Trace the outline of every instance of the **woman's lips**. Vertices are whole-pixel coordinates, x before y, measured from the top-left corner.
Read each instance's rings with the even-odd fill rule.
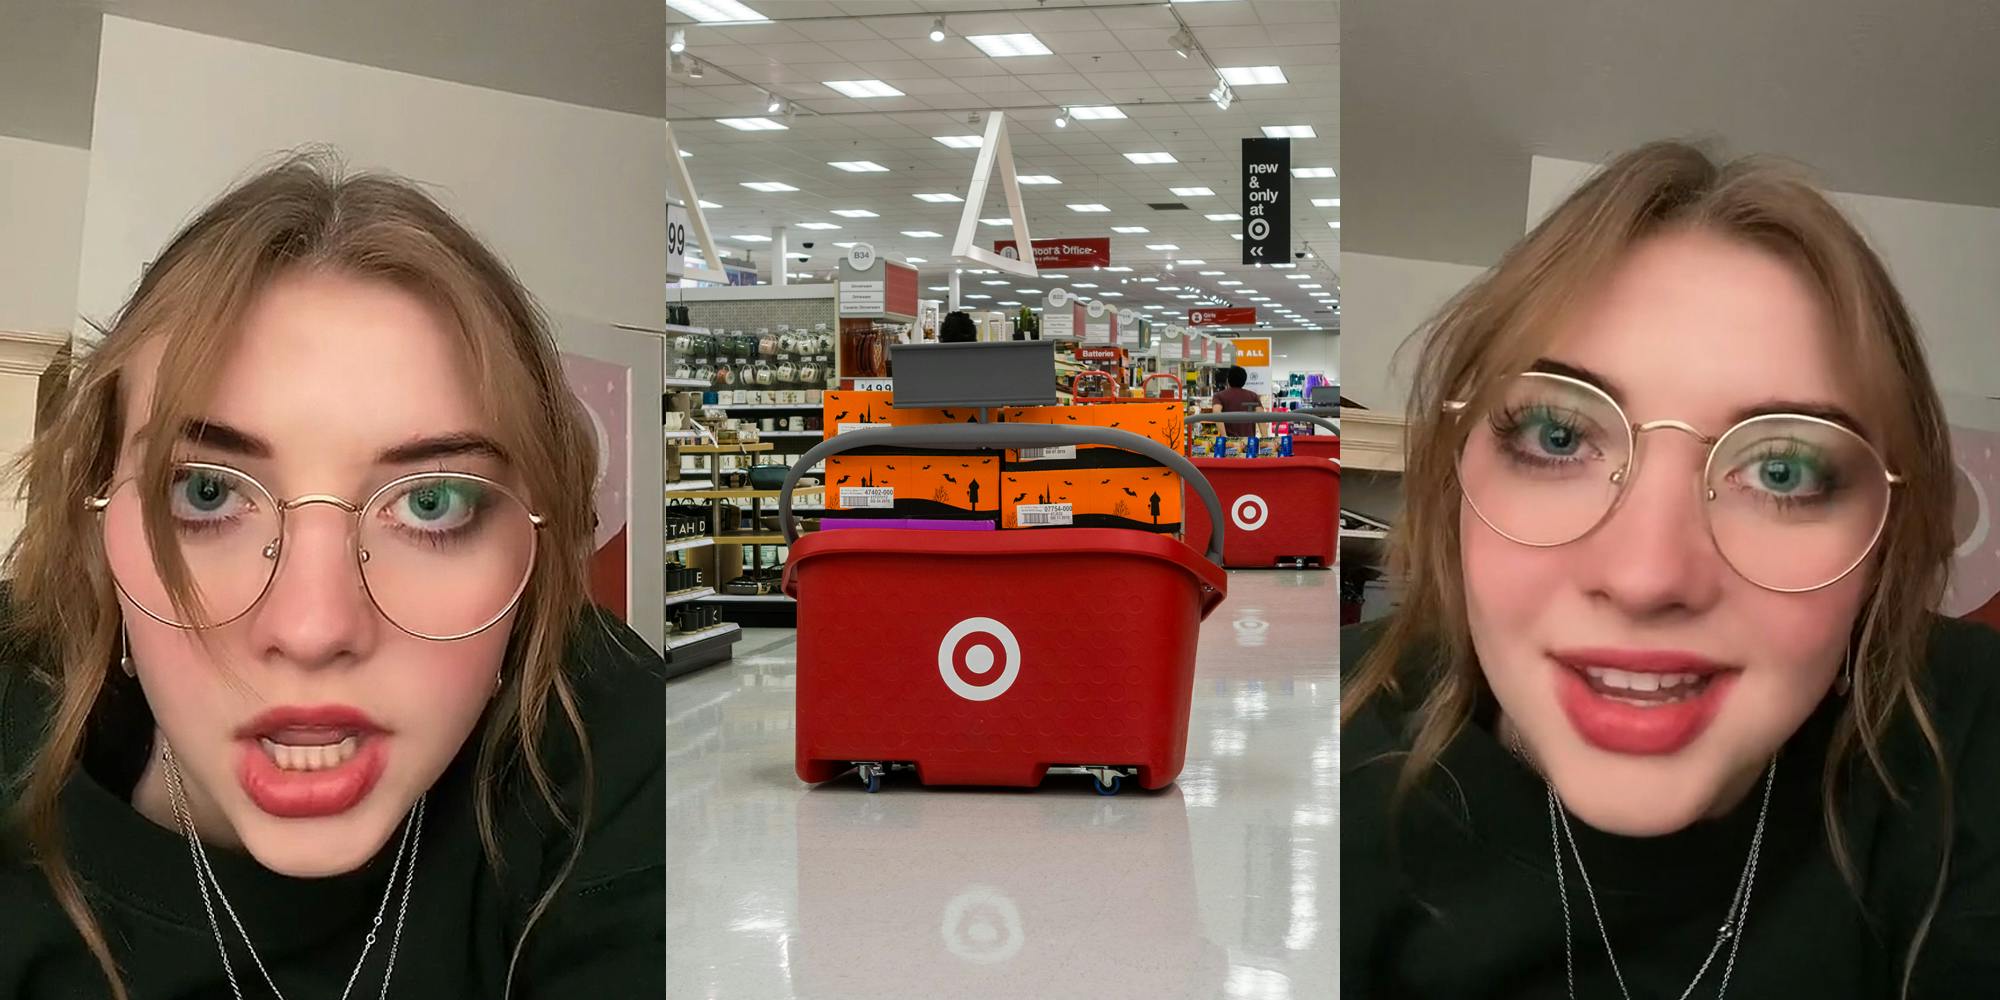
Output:
[[[1557,699],[1574,728],[1587,743],[1609,752],[1639,755],[1660,755],[1678,752],[1699,736],[1713,719],[1741,671],[1690,652],[1606,649],[1578,649],[1555,651]]]
[[[240,751],[237,771],[240,785],[258,809],[281,818],[314,818],[340,814],[353,808],[371,792],[386,766],[388,733],[361,710],[343,705],[305,707],[284,706],[267,711],[236,731]]]

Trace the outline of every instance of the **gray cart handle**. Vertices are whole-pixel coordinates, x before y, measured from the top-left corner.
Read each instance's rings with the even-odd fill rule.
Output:
[[[1183,422],[1190,426],[1201,423],[1248,423],[1253,424],[1291,422],[1303,422],[1319,425],[1337,434],[1339,429],[1333,421],[1306,411],[1265,411],[1261,412],[1205,413],[1190,414]]]
[[[859,449],[877,447],[964,449],[973,448],[1029,448],[1076,445],[1109,445],[1156,460],[1181,476],[1207,507],[1212,527],[1206,558],[1219,565],[1222,560],[1224,527],[1218,495],[1200,471],[1182,455],[1148,438],[1125,431],[1106,428],[1014,423],[982,423],[873,428],[841,433],[820,443],[793,462],[778,496],[781,531],[789,545],[799,535],[792,508],[793,492],[804,472],[830,456]]]

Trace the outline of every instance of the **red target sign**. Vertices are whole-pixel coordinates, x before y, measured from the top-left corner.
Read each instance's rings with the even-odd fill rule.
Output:
[[[969,701],[988,701],[999,697],[1009,689],[1018,677],[1021,664],[1021,653],[1017,638],[1007,626],[992,618],[976,617],[963,620],[946,633],[938,649],[938,666],[941,678],[954,694]]]

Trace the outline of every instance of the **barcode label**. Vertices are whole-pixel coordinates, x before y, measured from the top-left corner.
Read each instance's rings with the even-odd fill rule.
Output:
[[[894,489],[886,487],[840,487],[840,507],[847,509],[892,509],[894,505]]]
[[[1024,504],[1017,507],[1017,523],[1023,527],[1056,526],[1070,526],[1073,522],[1072,505],[1068,503],[1054,504]]]
[[[1077,456],[1077,446],[1059,446],[1057,447],[1031,448],[1019,449],[1019,461],[1074,460]]]
[[[838,425],[838,433],[847,433],[860,430],[889,427],[889,424],[882,423],[843,422]]]

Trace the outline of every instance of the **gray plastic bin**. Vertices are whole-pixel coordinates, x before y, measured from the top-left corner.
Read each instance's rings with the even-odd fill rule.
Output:
[[[1052,405],[1058,402],[1054,365],[1054,342],[1045,341],[1006,341],[1002,342],[892,345],[891,354],[894,408],[982,407]]]

